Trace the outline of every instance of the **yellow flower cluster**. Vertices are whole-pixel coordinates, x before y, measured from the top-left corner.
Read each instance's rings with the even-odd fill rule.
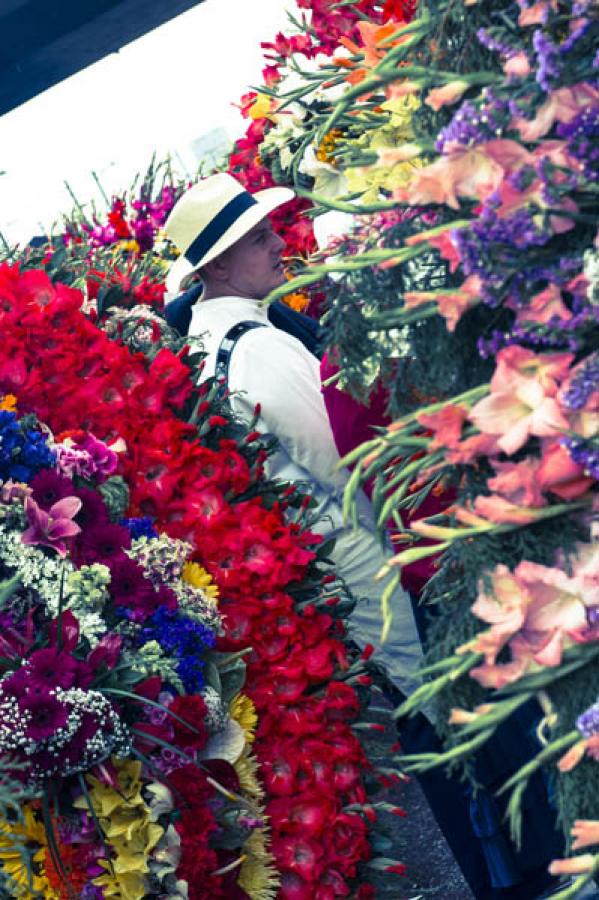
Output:
[[[112,759],[118,774],[119,787],[118,791],[90,775],[85,777],[90,787],[90,798],[94,811],[107,842],[114,852],[114,857],[110,863],[101,860],[100,864],[106,869],[105,874],[94,879],[94,884],[102,888],[105,900],[140,900],[146,893],[144,877],[149,871],[148,861],[151,852],[164,833],[164,828],[151,820],[150,810],[141,795],[141,765],[139,761]],[[73,805],[84,810],[88,809],[85,797],[80,797]]]
[[[374,151],[378,154],[378,161],[371,165],[347,168],[345,172],[349,193],[362,194],[361,199],[363,203],[372,203],[380,199],[380,190],[392,191],[396,188],[405,186],[413,176],[415,169],[425,164],[420,158],[403,160],[399,152],[396,161],[394,152],[415,140],[410,120],[420,102],[416,97],[409,95],[390,99],[382,104],[378,110],[381,116],[381,126],[366,131],[360,138],[347,143],[366,153]]]
[[[343,136],[343,132],[339,129],[332,129],[323,138],[315,154],[317,159],[321,162],[327,163],[331,165],[336,165],[335,154],[336,147],[339,141]]]

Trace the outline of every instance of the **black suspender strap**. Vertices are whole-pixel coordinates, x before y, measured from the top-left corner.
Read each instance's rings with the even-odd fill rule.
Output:
[[[218,394],[219,399],[222,399],[228,387],[229,369],[232,352],[236,345],[240,337],[248,331],[261,327],[266,327],[265,323],[249,320],[245,320],[237,323],[229,329],[223,338],[217,352],[215,368],[215,377],[220,386]]]

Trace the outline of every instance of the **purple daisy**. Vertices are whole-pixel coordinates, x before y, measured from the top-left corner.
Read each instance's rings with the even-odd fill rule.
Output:
[[[34,652],[28,661],[27,666],[31,686],[40,686],[49,689],[57,686],[66,689],[74,686],[77,679],[78,663],[70,654],[58,651],[57,648],[46,648]]]
[[[41,508],[47,511],[56,503],[65,498],[74,494],[74,486],[70,479],[63,476],[52,470],[44,469],[37,473],[30,482],[30,486],[33,498]]]
[[[77,543],[75,556],[79,562],[87,564],[100,563],[107,565],[116,557],[122,554],[123,549],[128,549],[132,543],[129,531],[121,526],[105,522],[92,528],[84,529]]]
[[[29,713],[29,723],[24,731],[27,738],[38,741],[52,736],[66,726],[68,718],[68,709],[49,692],[38,694],[28,694],[18,700],[21,711]]]
[[[156,591],[151,582],[146,579],[140,566],[124,554],[110,561],[111,578],[110,591],[115,605],[126,608],[128,618],[136,622],[144,622],[160,606],[164,604],[166,599],[168,604],[177,603],[175,596],[169,591]]]

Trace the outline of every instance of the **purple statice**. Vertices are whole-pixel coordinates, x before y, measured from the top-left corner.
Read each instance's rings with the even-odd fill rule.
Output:
[[[527,301],[531,291],[531,276],[536,273],[534,269],[521,270],[523,250],[546,244],[552,236],[551,231],[536,219],[533,211],[523,207],[504,217],[500,217],[496,211],[500,201],[492,194],[485,203],[478,219],[472,222],[468,229],[460,229],[452,232],[452,237],[459,254],[463,270],[467,275],[478,274],[482,282],[481,295],[484,302],[491,306],[499,306],[508,296],[517,304]]]
[[[584,738],[590,738],[599,733],[599,701],[597,701],[579,716],[576,722],[577,728]]]
[[[547,93],[549,93],[558,80],[561,74],[560,55],[560,48],[552,42],[550,38],[544,33],[542,29],[536,29],[533,34],[532,44],[537,56],[537,64],[536,79],[541,88]]]
[[[483,47],[493,52],[495,52],[505,57],[510,57],[519,51],[510,44],[506,42],[504,37],[505,33],[504,29],[486,28],[480,28],[477,32],[477,38]]]
[[[508,125],[511,118],[511,114],[508,101],[499,97],[490,89],[484,89],[482,105],[478,108],[470,100],[463,103],[450,122],[440,133],[435,146],[438,151],[442,153],[446,152],[455,145],[470,147],[495,139],[500,136]]]
[[[596,352],[587,358],[584,362],[580,364],[570,380],[568,388],[564,393],[561,402],[570,409],[575,410],[579,410],[584,409],[592,394],[599,390],[599,352]]]
[[[587,475],[599,481],[599,440],[595,439],[587,439],[580,437],[568,437],[562,439],[561,443],[567,450],[574,462],[582,468]]]
[[[567,140],[567,150],[570,155],[581,162],[584,176],[592,180],[596,179],[599,168],[599,104],[585,106],[575,118],[568,122],[563,122],[558,125],[557,130],[558,136]]]

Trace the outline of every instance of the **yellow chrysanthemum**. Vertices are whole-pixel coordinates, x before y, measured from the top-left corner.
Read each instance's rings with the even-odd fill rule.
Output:
[[[219,594],[218,587],[214,584],[210,575],[202,566],[194,562],[186,562],[183,567],[182,578],[185,582],[196,588],[201,589],[209,600],[217,602]]]
[[[17,398],[11,394],[8,394],[0,396],[0,410],[12,412],[16,411]]]
[[[264,791],[258,777],[259,764],[247,744],[243,751],[233,765],[240,784],[240,789],[243,794],[250,797],[255,802],[260,802],[264,797]]]
[[[267,848],[267,832],[263,829],[258,829],[253,832],[246,842],[243,849],[245,858],[241,868],[238,883],[253,900],[274,900],[278,893],[280,882],[272,857]]]
[[[232,719],[238,723],[244,730],[247,742],[252,743],[255,738],[255,729],[258,722],[258,718],[255,707],[251,699],[244,694],[238,694],[232,700],[229,707],[229,713]]]
[[[13,882],[12,895],[20,900],[35,900],[41,896],[50,900],[58,900],[58,895],[50,886],[45,874],[44,864],[46,855],[47,837],[41,814],[32,805],[25,805],[22,809],[23,818],[21,822],[10,823],[4,819],[0,819],[0,867]]]

